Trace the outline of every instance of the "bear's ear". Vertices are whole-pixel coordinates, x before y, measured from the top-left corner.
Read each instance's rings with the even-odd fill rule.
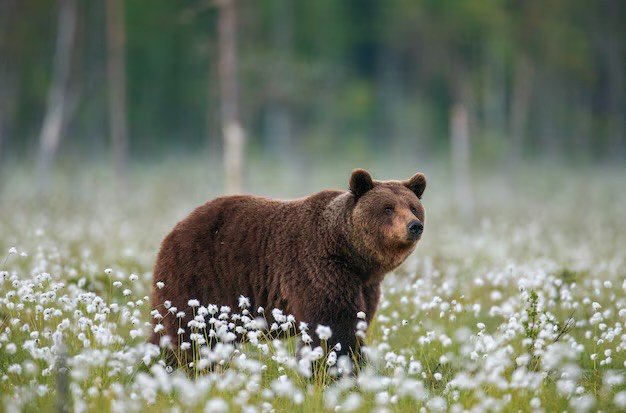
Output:
[[[371,176],[366,170],[360,169],[355,169],[352,173],[350,180],[349,186],[350,190],[354,195],[357,199],[373,188],[374,184]]]
[[[416,196],[421,199],[423,193],[426,187],[426,179],[424,174],[420,173],[416,173],[414,176],[404,182],[404,185],[410,190],[415,193]]]

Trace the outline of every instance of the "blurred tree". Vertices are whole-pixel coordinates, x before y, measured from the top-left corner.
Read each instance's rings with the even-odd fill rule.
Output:
[[[240,193],[243,188],[243,160],[245,145],[244,131],[240,122],[238,104],[238,89],[236,39],[237,24],[236,15],[236,0],[217,0],[219,11],[218,33],[219,37],[219,65],[221,96],[222,127],[224,142],[224,162],[227,193]]]
[[[107,38],[107,62],[108,96],[109,129],[113,150],[114,166],[119,190],[124,191],[127,184],[126,179],[128,156],[127,127],[126,118],[127,114],[126,105],[126,30],[124,0],[106,0],[107,22],[106,26]]]
[[[465,73],[455,75],[455,81],[460,84],[454,86],[454,100],[450,112],[450,139],[452,171],[455,184],[455,190],[457,206],[459,213],[466,218],[470,218],[473,212],[473,207],[470,172],[470,114],[469,109],[471,92],[468,77]]]
[[[72,52],[75,41],[76,21],[76,0],[60,0],[59,7],[57,38],[53,64],[53,75],[49,89],[47,105],[39,139],[39,150],[37,164],[39,190],[45,190],[49,184],[50,169],[58,148],[67,120],[69,87],[71,71]]]
[[[520,161],[540,156],[623,160],[626,144],[624,137],[624,4],[619,0],[525,0],[456,1],[452,0],[319,0],[308,2],[289,0],[256,0],[231,4],[232,0],[150,0],[109,0],[82,3],[75,0],[44,0],[36,2],[0,0],[0,139],[3,157],[37,154],[40,167],[56,154],[82,157],[86,148],[99,155],[111,146],[118,174],[132,152],[135,158],[196,152],[202,145],[224,143],[211,149],[224,153],[230,177],[240,176],[245,142],[241,125],[247,124],[250,156],[278,153],[279,159],[298,164],[331,153],[348,153],[353,163],[391,156],[450,157],[456,177],[468,177],[470,164],[502,160],[510,170]],[[63,83],[60,42],[69,26],[58,26],[57,12],[74,1],[77,13],[65,87]],[[121,10],[117,29],[109,8]],[[236,54],[225,49],[235,45],[234,36],[240,40]],[[52,105],[52,97],[62,95],[63,105]],[[237,100],[237,90],[245,90],[246,99]]]
[[[513,80],[511,101],[509,117],[509,150],[508,163],[510,171],[515,172],[524,148],[526,129],[529,115],[535,68],[531,56],[536,56],[539,48],[534,42],[540,40],[534,35],[537,30],[536,26],[542,17],[542,5],[540,1],[534,0],[529,0],[521,2],[514,2],[512,6],[520,8],[512,14],[516,20],[513,27],[514,33],[514,44],[516,48],[514,59]]]
[[[483,60],[480,70],[481,85],[480,96],[481,109],[480,127],[483,137],[483,146],[491,147],[490,155],[501,156],[503,148],[508,131],[507,127],[508,117],[508,66],[510,58],[510,38],[505,31],[500,37],[488,37],[485,41],[483,53]]]
[[[606,0],[606,8],[607,24],[605,36],[605,53],[608,71],[607,93],[608,97],[608,127],[610,155],[614,160],[623,160],[626,155],[626,123],[625,74],[624,69],[626,64],[624,46],[624,2],[619,0]]]
[[[273,51],[270,55],[272,58],[269,65],[269,99],[267,113],[266,125],[270,151],[277,155],[281,161],[289,161],[293,155],[292,126],[290,107],[290,72],[291,66],[290,62],[293,32],[293,5],[292,0],[271,0],[271,39]]]
[[[15,73],[16,69],[15,65],[10,64],[9,49],[10,18],[14,16],[17,0],[7,0],[0,3],[0,160],[2,159],[3,149],[3,142],[8,132],[9,124],[16,106],[14,103],[16,91]]]
[[[420,3],[417,18],[416,33],[421,46],[420,50],[430,54],[421,59],[422,65],[429,65],[426,73],[433,77],[442,77],[447,85],[450,153],[458,211],[468,217],[472,214],[472,196],[470,172],[470,154],[472,145],[471,132],[472,117],[476,115],[476,103],[475,98],[476,78],[480,75],[480,71],[476,70],[483,61],[482,48],[490,34],[501,27],[503,16],[502,0],[487,0],[479,2],[465,2],[426,0]]]

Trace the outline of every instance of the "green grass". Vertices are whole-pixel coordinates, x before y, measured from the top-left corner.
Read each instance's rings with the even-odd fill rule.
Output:
[[[27,183],[23,171],[17,171],[0,193],[0,397],[2,410],[51,411],[63,400],[76,410],[106,411],[203,411],[221,407],[219,399],[232,411],[319,412],[350,407],[359,412],[380,409],[396,412],[475,409],[481,411],[621,411],[626,403],[626,285],[626,213],[625,177],[618,171],[579,172],[551,167],[525,172],[514,190],[507,181],[487,176],[474,180],[472,218],[457,213],[445,174],[431,172],[424,200],[427,216],[425,237],[408,261],[385,280],[381,306],[367,333],[369,362],[357,376],[331,377],[322,366],[312,378],[300,375],[296,355],[297,328],[286,340],[261,339],[258,346],[250,342],[238,345],[212,367],[198,371],[181,368],[172,372],[159,365],[160,355],[144,362],[151,310],[149,301],[151,270],[160,240],[176,221],[217,192],[208,190],[201,166],[194,162],[172,169],[169,165],[135,170],[131,177],[135,192],[116,197],[103,171],[89,170],[71,183],[59,182],[48,198],[40,198]],[[67,362],[67,391],[59,383],[59,362]],[[317,189],[337,186],[314,176],[311,182],[323,181]],[[281,193],[279,188],[257,188],[256,193]],[[94,188],[89,179],[95,177],[106,183]],[[60,350],[60,341],[68,349],[65,357]]]

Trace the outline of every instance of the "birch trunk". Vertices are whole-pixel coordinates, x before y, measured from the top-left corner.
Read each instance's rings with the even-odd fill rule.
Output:
[[[237,63],[236,44],[236,0],[218,0],[219,12],[218,30],[219,34],[219,69],[221,100],[222,129],[224,141],[224,161],[226,184],[225,191],[230,194],[243,192],[243,157],[245,142],[244,132],[239,119],[238,98]]]
[[[37,166],[38,184],[40,190],[45,190],[49,185],[50,170],[56,155],[66,121],[67,111],[67,97],[71,70],[72,50],[75,39],[76,19],[76,0],[60,0],[59,7],[58,28],[53,65],[53,73],[47,101],[46,111],[40,133]]]
[[[512,171],[516,170],[520,161],[525,143],[526,137],[526,127],[530,106],[534,69],[528,57],[524,54],[518,54],[514,71],[513,88],[511,102],[509,132],[510,139],[509,152],[509,167]]]
[[[109,131],[112,143],[115,172],[118,190],[125,191],[127,183],[128,155],[128,146],[126,114],[126,61],[125,56],[126,38],[124,4],[124,0],[106,0],[107,21],[106,25],[107,43],[107,62],[108,96]]]
[[[293,0],[272,0],[271,5],[271,30],[274,62],[271,66],[269,76],[269,90],[270,100],[267,111],[266,128],[270,150],[277,155],[281,162],[288,162],[293,155],[292,126],[289,104],[290,81],[289,76],[289,63],[292,39],[292,16]]]
[[[609,111],[609,120],[608,129],[610,145],[610,157],[617,161],[622,160],[626,157],[626,132],[625,124],[626,120],[624,116],[626,111],[625,92],[625,76],[624,69],[625,63],[623,39],[616,34],[620,32],[616,26],[624,22],[614,24],[614,30],[608,36],[606,44],[606,51],[608,74],[607,90]],[[618,8],[625,6],[617,0],[610,0],[607,9],[609,21],[615,21],[617,16],[624,16]]]
[[[456,80],[455,85],[455,101],[450,109],[451,158],[457,208],[462,218],[467,219],[472,215],[473,209],[470,173],[470,140],[469,95],[470,86],[466,75],[460,74]]]

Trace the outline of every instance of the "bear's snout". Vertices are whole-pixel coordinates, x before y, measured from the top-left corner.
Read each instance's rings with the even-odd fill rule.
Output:
[[[408,238],[414,241],[419,239],[422,233],[424,228],[423,223],[418,220],[414,220],[409,223],[407,227],[408,231]]]

